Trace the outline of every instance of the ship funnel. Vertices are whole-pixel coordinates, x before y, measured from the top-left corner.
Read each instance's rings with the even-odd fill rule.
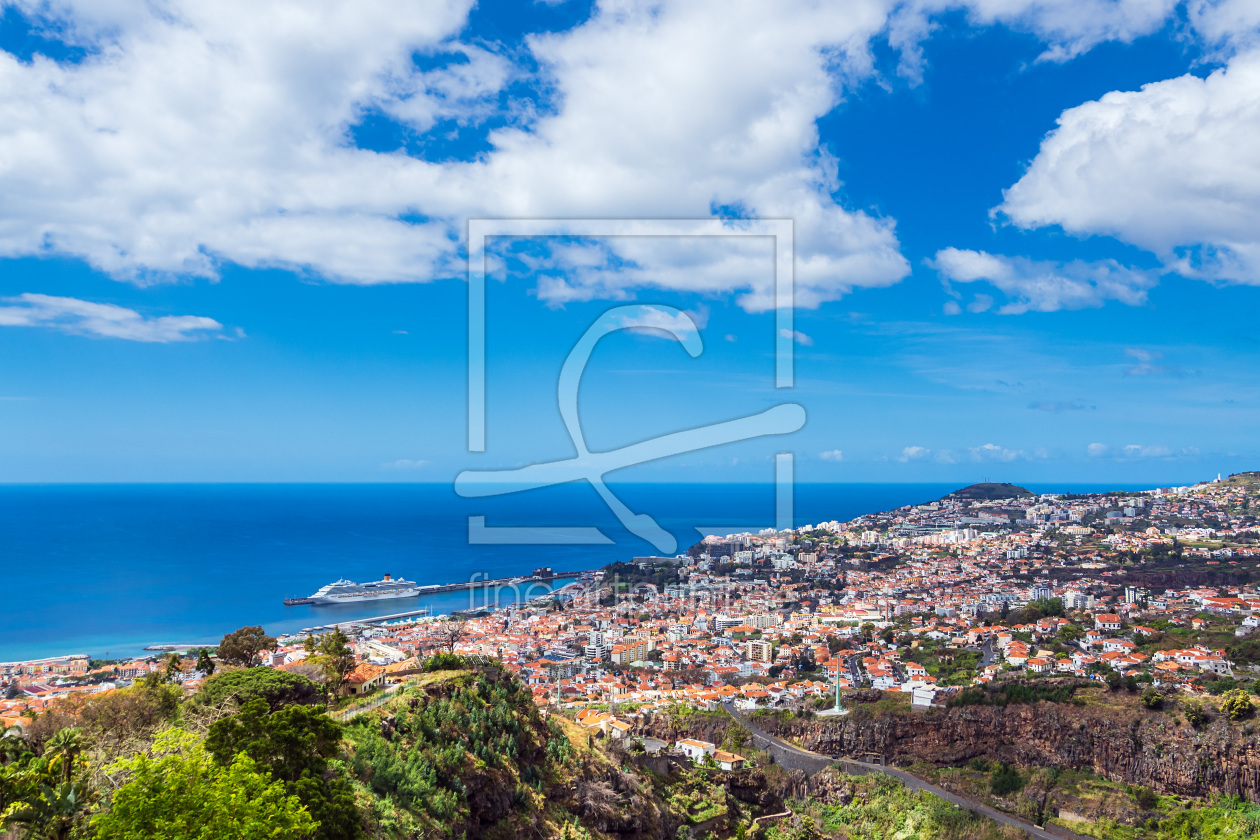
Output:
[[[383,579],[384,581],[388,581],[392,578],[391,577],[389,573],[385,573]]]

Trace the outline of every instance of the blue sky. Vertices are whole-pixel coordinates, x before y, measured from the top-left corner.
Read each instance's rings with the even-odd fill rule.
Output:
[[[806,407],[807,426],[789,437],[730,445],[622,470],[615,480],[770,481],[774,451],[791,449],[802,481],[1098,481],[1176,483],[1260,466],[1260,326],[1260,7],[1244,1],[855,0],[849,3],[324,3],[124,4],[0,2],[0,481],[450,481],[459,470],[509,467],[573,455],[556,404],[556,375],[573,342],[608,307],[639,302],[691,312],[706,348],[695,360],[660,334],[619,333],[601,342],[582,381],[581,412],[589,445],[599,450],[754,413],[789,399]],[[487,294],[487,452],[466,452],[467,291],[463,239],[468,218],[692,219],[717,217],[793,218],[796,238],[796,387],[774,388],[775,319],[766,297],[774,276],[767,242],[551,239],[499,246]]]

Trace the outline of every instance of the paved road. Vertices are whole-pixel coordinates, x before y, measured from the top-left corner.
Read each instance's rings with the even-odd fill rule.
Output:
[[[808,775],[812,775],[835,763],[832,758],[805,750],[776,737],[769,735],[757,727],[744,715],[734,708],[733,704],[724,703],[723,707],[729,715],[748,729],[753,734],[753,746],[759,749],[764,749],[772,755],[776,763],[789,770],[802,770]]]
[[[996,661],[997,655],[994,644],[993,638],[989,637],[985,641],[982,647],[982,657],[978,666],[978,670],[986,667]]]
[[[724,710],[753,733],[755,747],[768,749],[775,758],[776,762],[789,769],[800,769],[811,775],[833,764],[840,764],[850,771],[859,774],[882,772],[898,779],[909,788],[928,792],[954,804],[985,816],[999,823],[1019,828],[1038,840],[1064,840],[1069,837],[1078,840],[1092,840],[1056,826],[1054,833],[976,801],[952,793],[897,768],[846,758],[835,758],[806,750],[763,731],[730,704],[724,704]]]

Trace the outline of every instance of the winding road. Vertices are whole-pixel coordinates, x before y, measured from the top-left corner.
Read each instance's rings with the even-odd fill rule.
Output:
[[[1036,840],[1093,840],[1058,826],[1050,831],[971,799],[957,795],[897,768],[875,763],[843,757],[833,757],[806,750],[761,730],[731,704],[725,702],[722,707],[729,715],[752,733],[755,746],[771,753],[777,763],[788,769],[801,769],[810,776],[833,764],[841,764],[846,771],[861,775],[872,772],[880,772],[894,777],[913,790],[925,791],[961,807],[983,815],[999,823],[1021,829]]]

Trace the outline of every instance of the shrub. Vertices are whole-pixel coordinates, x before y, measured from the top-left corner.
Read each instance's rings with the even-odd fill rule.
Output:
[[[1164,699],[1163,695],[1156,689],[1152,686],[1148,686],[1143,692],[1140,699],[1143,705],[1148,709],[1157,710],[1163,707]]]
[[[1186,719],[1193,727],[1198,728],[1210,720],[1209,713],[1200,700],[1191,700],[1183,703],[1183,709]]]
[[[1223,694],[1238,687],[1237,679],[1230,677],[1224,677],[1212,681],[1207,687],[1208,693],[1218,696]]]
[[[481,674],[458,677],[440,684],[440,689],[420,696],[408,694],[405,701],[396,700],[389,706],[391,725],[382,727],[380,716],[361,715],[348,724],[344,732],[348,743],[346,764],[353,777],[377,796],[387,798],[426,828],[414,836],[442,836],[438,826],[449,827],[469,806],[470,792],[462,782],[472,767],[506,771],[504,775],[533,788],[573,757],[573,748],[556,720],[541,723],[529,692],[510,675],[496,675],[494,680]]]
[[[1141,786],[1133,789],[1133,796],[1136,803],[1141,807],[1148,810],[1155,808],[1158,803],[1158,796],[1151,787]]]
[[[452,670],[460,670],[468,667],[469,663],[465,658],[456,654],[447,652],[440,652],[426,659],[423,664],[423,671],[430,672]]]
[[[1241,720],[1252,716],[1256,710],[1247,691],[1238,687],[1225,692],[1222,696],[1220,708],[1233,721]]]
[[[990,789],[994,795],[1003,796],[1016,792],[1023,788],[1026,781],[1013,766],[1000,762],[992,771],[990,777]]]

